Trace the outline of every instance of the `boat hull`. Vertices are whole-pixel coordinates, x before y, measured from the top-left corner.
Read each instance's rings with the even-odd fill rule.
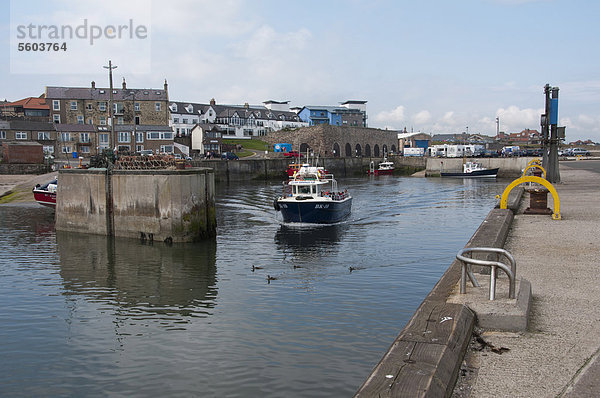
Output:
[[[494,169],[476,170],[469,173],[457,172],[442,172],[441,175],[442,177],[465,178],[496,178],[499,168]]]
[[[289,223],[306,223],[329,224],[342,221],[350,215],[351,211],[352,197],[339,201],[293,200],[277,200],[276,204],[281,212],[284,222]]]
[[[35,190],[34,188],[33,192],[34,198],[36,202],[42,205],[55,208],[56,206],[56,193],[46,191],[42,190]]]
[[[382,170],[376,169],[375,171],[374,169],[374,174],[377,175],[392,175],[394,171],[394,169],[388,169]]]

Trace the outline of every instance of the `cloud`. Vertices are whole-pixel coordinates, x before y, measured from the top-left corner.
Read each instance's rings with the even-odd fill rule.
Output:
[[[430,121],[431,117],[431,116],[430,112],[426,110],[422,110],[413,116],[413,122],[418,125],[422,125]]]
[[[405,121],[405,107],[401,105],[390,111],[381,111],[374,117],[377,122],[385,124],[385,123],[393,125],[401,122]]]
[[[499,108],[496,113],[496,115],[500,120],[500,131],[509,132],[514,132],[529,128],[539,128],[540,120],[540,115],[544,112],[543,108],[537,109],[528,108],[524,109],[520,109],[519,107],[513,105],[506,108]]]

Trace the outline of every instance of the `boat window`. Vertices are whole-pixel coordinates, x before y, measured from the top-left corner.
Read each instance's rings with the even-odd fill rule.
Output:
[[[298,193],[305,194],[309,194],[311,193],[310,190],[311,187],[309,186],[300,186],[299,189],[300,192]]]

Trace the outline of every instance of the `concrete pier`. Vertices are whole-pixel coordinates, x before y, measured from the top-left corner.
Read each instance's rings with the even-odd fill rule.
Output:
[[[56,212],[56,230],[97,234],[154,241],[181,242],[191,242],[214,236],[216,232],[215,197],[214,176],[212,169],[197,168],[184,170],[115,170],[109,175],[106,169],[67,169],[59,171],[58,198]]]
[[[516,299],[505,299],[506,288],[501,279],[497,289],[499,296],[496,302],[488,302],[485,290],[469,297],[459,297],[457,285],[460,278],[460,263],[455,260],[424,301],[359,390],[355,396],[422,397],[596,397],[600,396],[600,286],[597,281],[599,263],[597,247],[600,235],[600,161],[589,160],[578,164],[561,164],[561,183],[555,186],[560,197],[562,220],[554,220],[548,215],[523,215],[529,201],[526,193],[520,202],[517,197],[509,198],[509,210],[493,209],[465,247],[503,247],[513,255],[517,262],[517,278],[524,282]],[[518,297],[532,291],[531,301]]]

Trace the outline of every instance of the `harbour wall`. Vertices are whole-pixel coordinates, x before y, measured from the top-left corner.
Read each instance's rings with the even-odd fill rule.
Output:
[[[212,160],[192,161],[192,166],[206,167],[214,169],[215,180],[219,182],[224,181],[241,181],[251,179],[276,179],[287,178],[286,169],[293,159],[287,158],[249,158],[237,160]],[[360,157],[325,157],[319,158],[318,165],[324,167],[338,177],[347,177],[367,174],[371,160],[377,164],[383,158]],[[399,169],[406,168],[407,171],[416,171],[425,169],[427,159],[420,157],[394,157],[389,159]]]
[[[531,160],[536,159],[533,157],[517,157],[495,158],[444,158],[430,157],[426,159],[426,176],[440,176],[441,171],[450,172],[463,172],[463,161],[474,161],[481,164],[485,168],[499,168],[498,175],[499,178],[513,178],[520,177],[522,172]]]
[[[398,397],[448,397],[452,395],[463,359],[472,335],[476,320],[475,313],[464,304],[447,303],[448,298],[459,282],[461,274],[461,263],[455,259],[419,307],[355,395],[355,397],[371,397],[375,396]],[[524,191],[523,187],[516,187],[508,196],[508,209],[492,209],[465,247],[503,247]]]
[[[59,171],[58,195],[62,199],[57,201],[55,226],[58,231],[80,232],[153,241],[182,242],[198,241],[216,235],[216,227],[214,175],[212,169],[202,168],[194,168],[185,170],[114,170],[109,174],[106,169],[65,169]]]

